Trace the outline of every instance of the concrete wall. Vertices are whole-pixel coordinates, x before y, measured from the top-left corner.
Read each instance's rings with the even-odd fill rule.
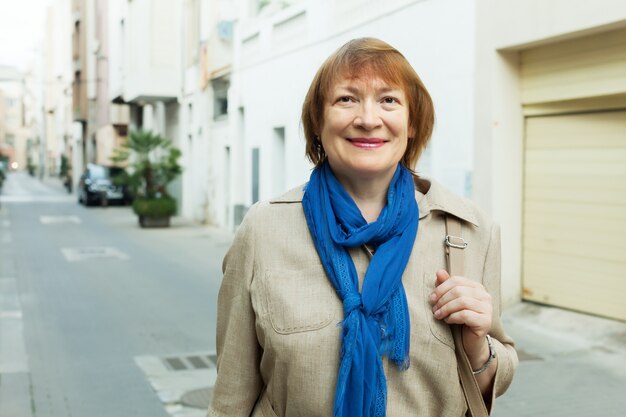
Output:
[[[180,62],[177,58],[180,54],[180,3],[167,0],[135,0],[127,4],[128,9],[124,43],[125,52],[124,59],[124,98],[128,101],[136,101],[178,97],[180,88]]]
[[[27,164],[26,143],[30,132],[24,126],[24,111],[23,100],[25,92],[23,74],[14,70],[10,69],[3,73],[4,68],[0,68],[0,89],[3,93],[4,99],[4,142],[10,146],[13,150],[14,161],[18,163],[20,170],[26,170]]]
[[[71,2],[67,0],[56,0],[48,7],[46,23],[46,31],[44,39],[43,60],[42,69],[43,73],[44,87],[41,91],[44,109],[43,137],[48,157],[48,172],[52,175],[56,173],[60,163],[60,157],[66,150],[66,142],[71,135],[72,107],[72,96],[71,92],[73,79],[72,66],[72,37]]]
[[[228,77],[231,71],[232,55],[232,41],[218,37],[218,22],[225,20],[231,20],[235,18],[234,0],[217,2],[204,0],[197,2],[184,2],[180,10],[184,20],[181,33],[182,37],[180,60],[184,66],[182,72],[182,90],[179,97],[180,113],[179,146],[183,154],[181,161],[183,167],[181,201],[181,213],[185,216],[200,222],[224,226],[229,222],[226,205],[223,200],[228,198],[228,175],[223,172],[224,162],[224,146],[228,141],[230,124],[228,115],[214,120],[214,100],[212,79],[216,77]],[[198,40],[195,45],[193,39]]]
[[[474,118],[475,152],[474,199],[483,207],[487,209],[502,226],[503,299],[506,304],[519,300],[521,293],[521,259],[522,177],[524,122],[521,105],[520,88],[519,51],[534,46],[566,39],[572,39],[612,28],[626,26],[626,2],[615,0],[584,1],[546,0],[512,0],[504,2],[494,0],[476,1],[476,49]]]
[[[127,15],[126,0],[109,0],[108,5],[108,31],[109,35],[108,37],[109,49],[107,58],[109,75],[108,90],[108,95],[110,99],[118,98],[123,96],[124,88],[124,68],[125,52],[124,43],[127,20]]]

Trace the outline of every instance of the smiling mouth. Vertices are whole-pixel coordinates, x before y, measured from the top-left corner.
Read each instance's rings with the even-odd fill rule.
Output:
[[[363,149],[373,149],[381,147],[386,143],[386,140],[379,138],[346,138],[350,143],[356,147]]]

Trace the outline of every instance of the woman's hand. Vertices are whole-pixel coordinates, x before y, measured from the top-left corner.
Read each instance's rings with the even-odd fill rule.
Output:
[[[493,309],[491,296],[480,283],[461,276],[450,276],[446,270],[439,270],[436,274],[436,286],[429,300],[433,307],[434,317],[450,324],[463,324],[463,345],[473,368],[477,369],[484,364],[488,357],[489,353],[486,336],[491,329]]]

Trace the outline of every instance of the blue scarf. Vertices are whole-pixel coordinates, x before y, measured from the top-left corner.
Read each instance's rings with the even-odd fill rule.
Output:
[[[375,222],[368,224],[353,200],[337,180],[326,162],[312,172],[302,202],[308,226],[320,259],[329,278],[343,302],[344,318],[342,322],[342,336],[341,357],[336,388],[333,417],[384,417],[386,412],[387,385],[380,355],[386,356],[402,369],[408,369],[410,326],[405,291],[402,284],[402,277],[416,237],[419,217],[411,172],[399,164],[389,186],[386,205]],[[364,245],[373,245],[377,248],[365,275],[361,293],[359,293],[359,279],[353,262],[347,249]]]

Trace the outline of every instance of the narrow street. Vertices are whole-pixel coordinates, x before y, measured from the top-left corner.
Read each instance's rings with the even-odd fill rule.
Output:
[[[178,401],[184,392],[175,393],[185,385],[179,382],[169,386],[165,374],[176,369],[177,357],[198,356],[205,359],[195,362],[204,374],[199,378],[186,377],[191,386],[211,384],[206,372],[215,367],[210,358],[215,346],[215,300],[221,276],[221,262],[231,236],[194,225],[174,222],[171,229],[141,230],[130,207],[83,207],[57,183],[43,183],[23,173],[11,173],[5,183],[0,205],[0,417],[89,416],[168,416],[165,406],[171,411],[184,410]],[[170,392],[158,392],[159,385]]]

